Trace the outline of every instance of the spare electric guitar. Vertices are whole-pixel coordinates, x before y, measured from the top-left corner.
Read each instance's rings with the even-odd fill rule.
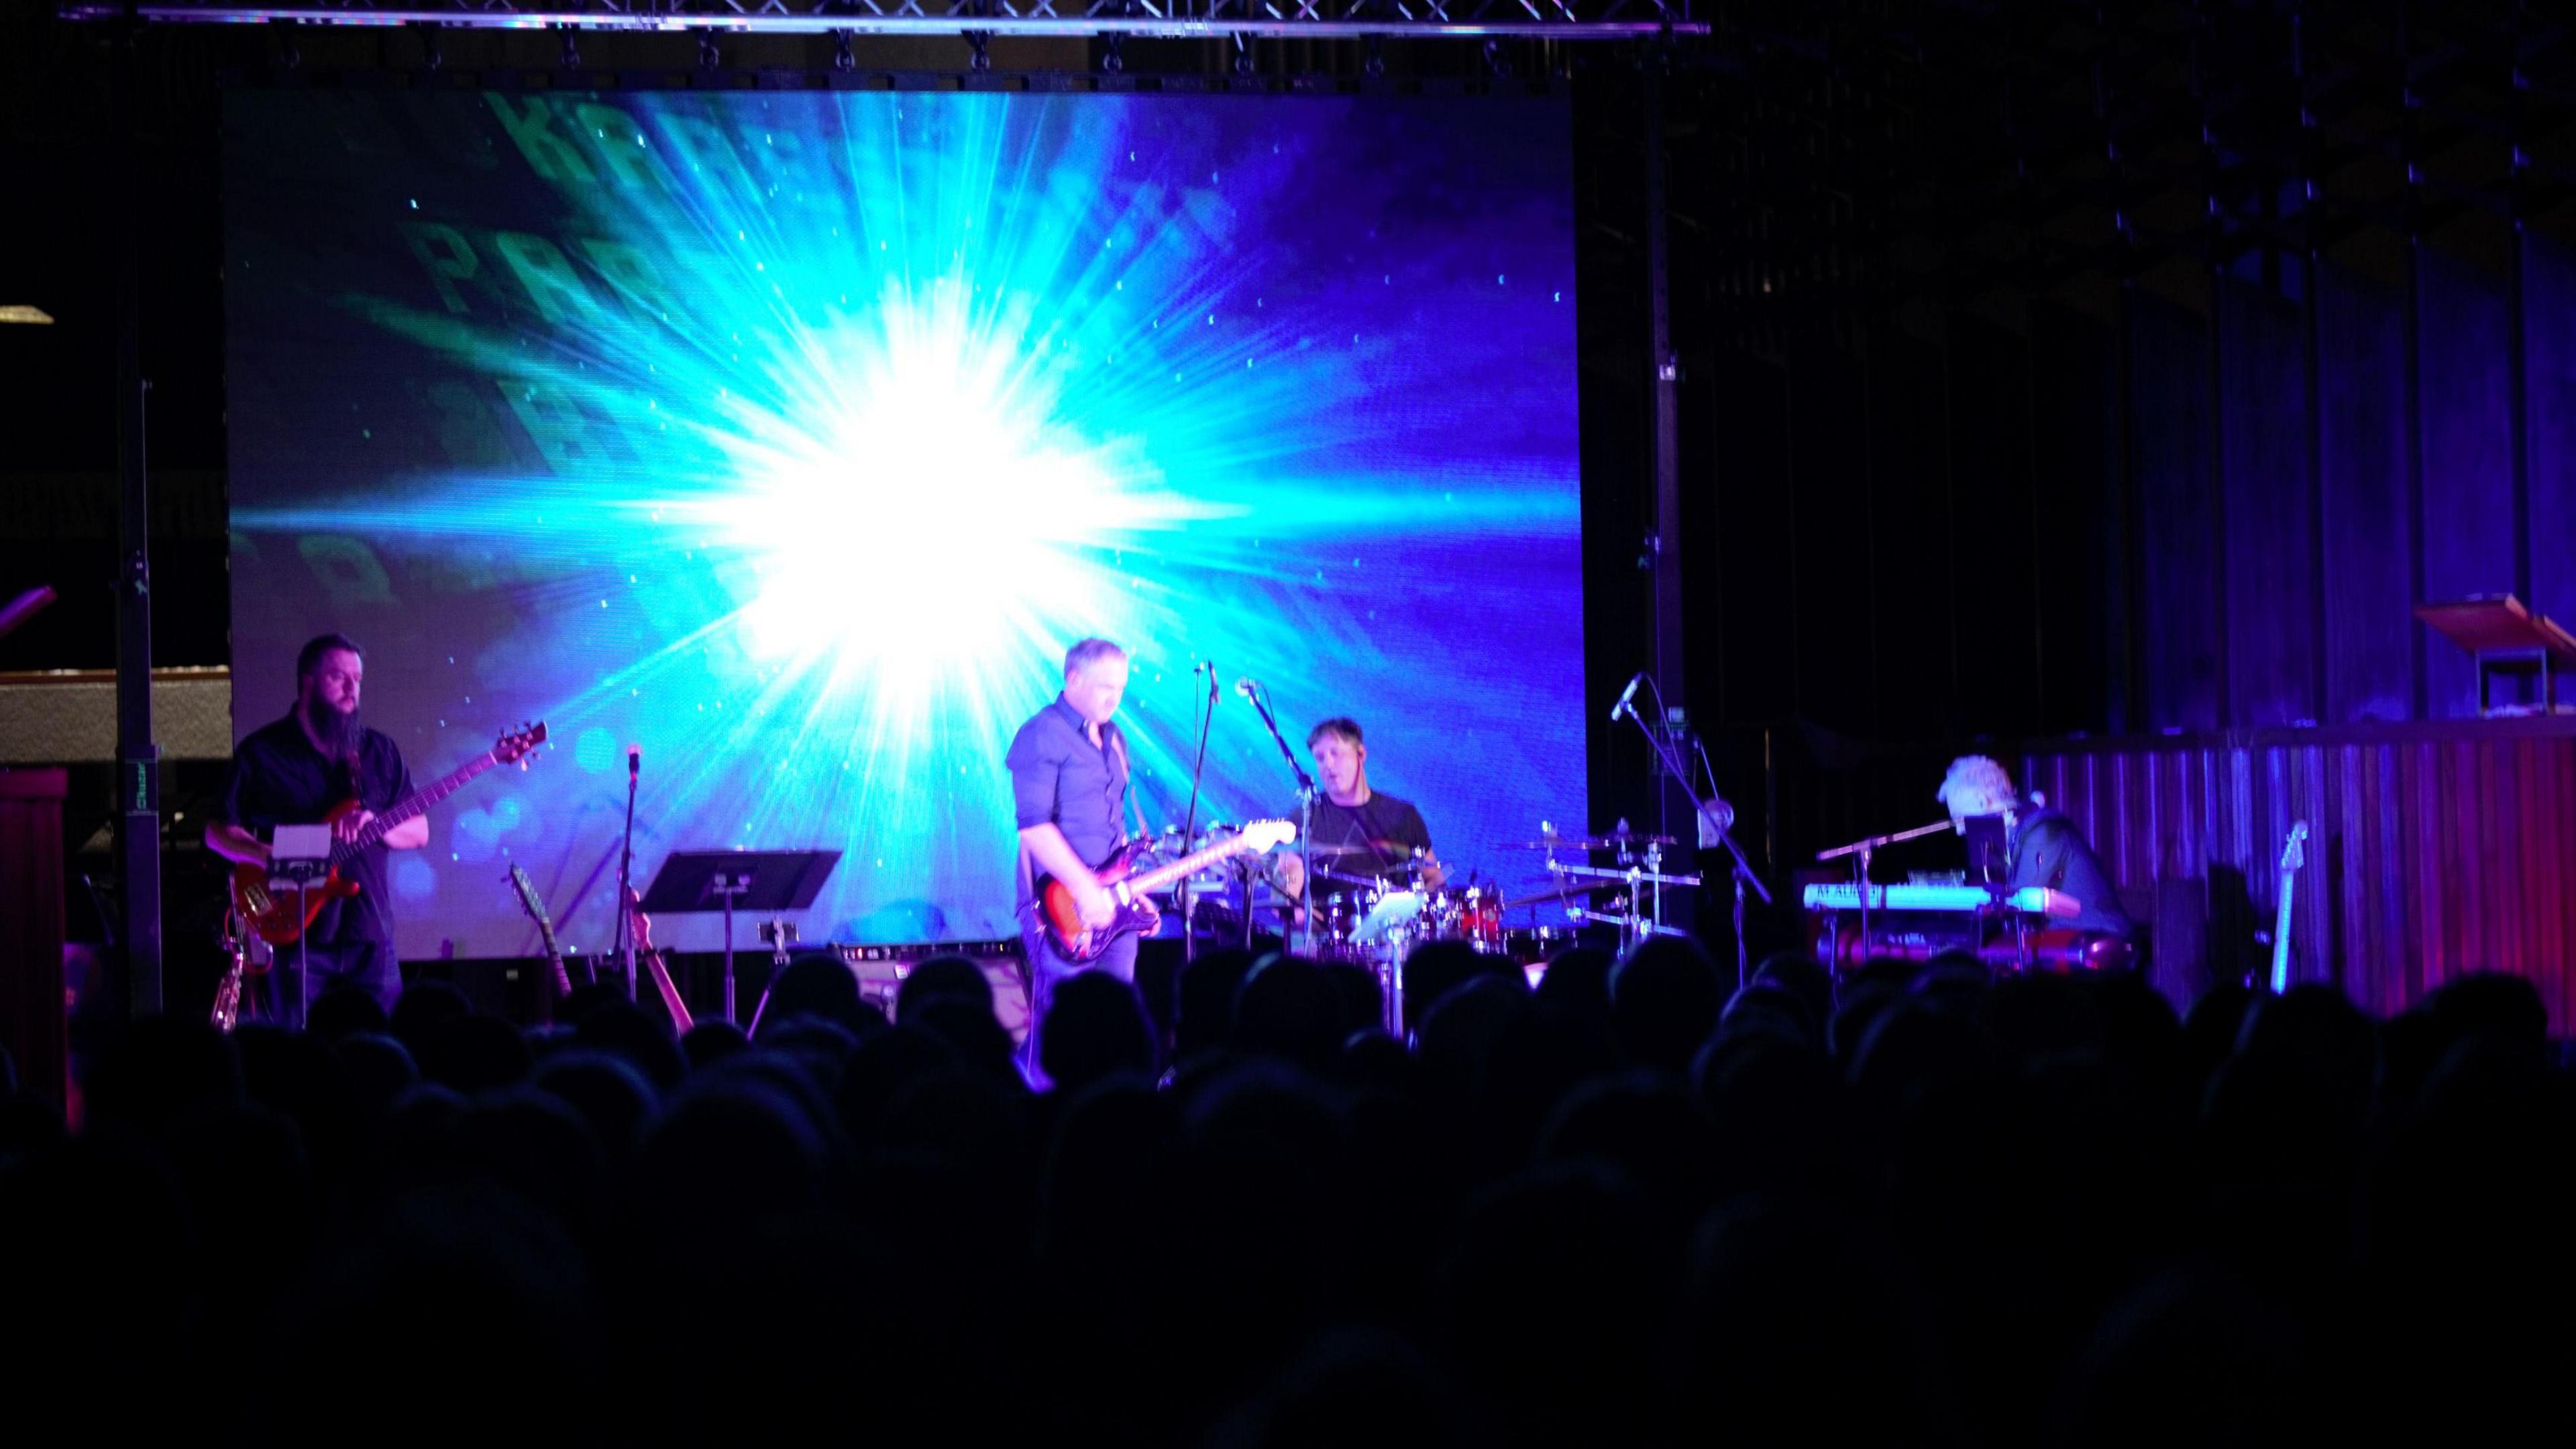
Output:
[[[1295,839],[1296,825],[1282,820],[1250,822],[1228,839],[1141,874],[1134,873],[1136,858],[1146,849],[1141,839],[1122,846],[1095,873],[1116,902],[1116,915],[1108,925],[1096,928],[1085,926],[1072,888],[1052,876],[1039,876],[1036,893],[1036,920],[1031,924],[1032,948],[1041,940],[1063,959],[1084,964],[1097,958],[1123,936],[1148,928],[1157,916],[1146,894],[1224,859],[1247,852],[1263,852]]]
[[[694,1026],[693,1018],[669,974],[661,950],[653,945],[650,935],[650,920],[643,910],[640,898],[630,885],[625,891],[626,905],[636,959],[654,980],[675,1032],[685,1034]]]
[[[342,875],[343,866],[374,845],[389,831],[418,816],[493,766],[519,763],[547,737],[546,725],[542,722],[501,738],[489,751],[379,812],[349,839],[334,839],[327,873],[300,892],[272,890],[269,866],[241,862],[234,867],[230,885],[233,905],[258,936],[275,947],[294,943],[328,904],[359,894],[360,886]],[[363,810],[361,802],[349,799],[332,808],[320,822],[335,825]]]
[[[2304,844],[2308,831],[2307,823],[2295,822],[2288,835],[2280,864],[2279,894],[2273,938],[2273,957],[2270,983],[2273,994],[2285,993],[2289,986],[2290,952],[2295,874],[2304,864]]]
[[[532,881],[520,864],[514,862],[510,867],[508,878],[521,907],[537,927],[542,947],[550,968],[554,991],[548,1005],[571,995],[572,983],[549,916]],[[551,1009],[544,1014],[551,1021]]]

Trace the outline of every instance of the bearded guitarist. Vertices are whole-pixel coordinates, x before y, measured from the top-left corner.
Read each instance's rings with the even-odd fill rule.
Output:
[[[411,778],[394,740],[359,720],[364,651],[336,632],[310,640],[297,656],[297,700],[288,715],[253,732],[238,744],[217,815],[204,832],[207,848],[234,862],[268,866],[271,856],[266,837],[277,825],[319,823],[340,803],[355,800],[360,807],[333,820],[338,839],[352,842],[381,811],[413,793]],[[340,983],[365,990],[390,1011],[401,989],[388,878],[388,851],[420,848],[429,838],[426,815],[417,815],[386,831],[378,843],[351,855],[339,868],[359,888],[356,894],[329,902],[305,930],[302,949],[278,952],[281,965],[308,959],[313,978],[304,1001]]]

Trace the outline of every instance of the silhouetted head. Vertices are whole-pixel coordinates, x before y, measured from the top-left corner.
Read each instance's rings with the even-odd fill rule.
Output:
[[[1326,962],[1319,965],[1339,1004],[1339,1018],[1345,1039],[1349,1034],[1384,1025],[1385,1000],[1376,971],[1366,966],[1348,962]]]
[[[373,1124],[392,1103],[421,1080],[415,1063],[403,1045],[389,1036],[370,1033],[354,1033],[339,1040],[333,1048],[349,1078],[353,1096],[362,1121]]]
[[[1831,975],[1811,957],[1799,952],[1780,952],[1765,958],[1755,970],[1755,981],[1775,984],[1795,994],[1807,1006],[1807,1018],[1820,1032],[1831,1019],[1835,1008],[1835,997]]]
[[[962,955],[944,954],[924,959],[907,974],[897,991],[896,1020],[907,1025],[916,1021],[919,1012],[936,1000],[957,1000],[976,1005],[989,1016],[995,1011],[992,982],[978,962]]]
[[[861,1000],[856,977],[845,964],[826,954],[806,954],[790,962],[771,982],[758,1013],[759,1030],[764,1039],[772,1031],[800,1018],[813,1018],[831,1022],[854,1034],[863,1028],[857,1025],[859,1016],[871,1013]]]
[[[627,1061],[605,1052],[578,1048],[554,1054],[537,1065],[531,1084],[565,1102],[588,1123],[595,1138],[611,1162],[623,1161],[632,1151],[641,1128],[655,1107],[655,1093],[646,1078]]]
[[[1613,953],[1596,947],[1568,946],[1551,956],[1536,988],[1540,1003],[1561,1012],[1607,1020],[1610,1009],[1609,976],[1617,960]]]
[[[418,1060],[426,1032],[434,1024],[470,1015],[471,1008],[463,994],[453,985],[443,981],[422,980],[415,982],[403,991],[390,1016],[389,1030]]]
[[[949,1042],[963,1065],[990,1084],[1017,1088],[1026,1086],[1017,1066],[1013,1042],[996,1019],[987,996],[983,1003],[956,994],[934,997],[916,1007],[910,1024]]]
[[[1460,985],[1487,976],[1526,996],[1530,989],[1526,975],[1508,958],[1480,951],[1467,941],[1442,939],[1431,941],[1413,949],[1404,959],[1403,1003],[1407,1025],[1415,1024],[1432,1007]]]
[[[1273,1055],[1310,1067],[1319,1067],[1331,1058],[1349,1034],[1342,1022],[1342,1000],[1330,982],[1312,962],[1275,953],[1262,958],[1244,980],[1235,1000],[1234,1046],[1240,1053]]]
[[[1623,1052],[1631,1063],[1684,1075],[1702,1043],[1712,1034],[1720,1014],[1721,990],[1712,962],[1696,941],[1686,937],[1654,936],[1638,944],[1613,969],[1609,981],[1614,1029]]]
[[[718,1017],[697,1021],[681,1039],[681,1047],[688,1066],[693,1073],[750,1048],[750,1038],[739,1025]]]
[[[2433,992],[2424,1007],[2442,1036],[2445,1051],[2472,1037],[2486,1040],[2505,1050],[2537,1059],[2548,1047],[2549,1015],[2536,983],[2528,977],[2483,971],[2449,980]]]
[[[835,1094],[836,1111],[843,1135],[863,1150],[875,1146],[886,1109],[911,1084],[934,1074],[961,1070],[960,1054],[944,1038],[920,1026],[900,1026],[861,1043],[846,1063]]]
[[[678,1087],[688,1072],[688,1064],[664,1019],[648,1014],[637,1004],[616,998],[598,1003],[582,1020],[572,1036],[576,1045],[617,1054],[641,1071],[657,1090],[666,1093]]]
[[[1040,1040],[1040,1063],[1059,1095],[1070,1096],[1112,1075],[1127,1074],[1150,1080],[1157,1070],[1155,1042],[1134,986],[1104,972],[1079,972],[1055,987]]]
[[[355,1033],[385,1034],[391,1022],[384,1008],[372,992],[349,983],[334,982],[315,999],[308,1013],[306,1027],[308,1033],[328,1041],[335,1041]]]

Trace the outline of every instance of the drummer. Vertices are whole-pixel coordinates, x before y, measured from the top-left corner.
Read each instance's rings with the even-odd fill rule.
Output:
[[[1414,804],[1371,788],[1366,775],[1367,750],[1359,724],[1338,716],[1317,724],[1306,737],[1323,795],[1313,806],[1308,839],[1320,874],[1319,893],[1328,897],[1351,888],[1354,881],[1417,878],[1424,889],[1439,890],[1446,873],[1433,854],[1429,831]],[[1290,899],[1304,899],[1304,862],[1294,850],[1272,852],[1276,884]]]

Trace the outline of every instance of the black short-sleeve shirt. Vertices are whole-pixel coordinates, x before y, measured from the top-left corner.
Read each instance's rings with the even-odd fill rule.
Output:
[[[250,734],[237,746],[218,811],[222,819],[269,840],[276,825],[319,823],[334,805],[352,798],[379,814],[413,791],[412,783],[398,747],[387,735],[372,729],[363,730],[356,781],[344,763],[329,760],[314,747],[293,713]],[[389,850],[379,842],[341,865],[342,876],[360,886],[358,896],[324,907],[307,936],[316,946],[351,941],[393,941],[393,924],[388,875]]]
[[[1319,850],[1351,849],[1356,853],[1317,855],[1316,867],[1346,876],[1384,877],[1399,874],[1407,862],[1431,850],[1431,837],[1419,810],[1411,802],[1374,790],[1368,800],[1357,807],[1343,807],[1319,796],[1314,803],[1311,821],[1311,843]],[[1320,881],[1317,894],[1331,897],[1338,889],[1333,881]],[[1293,806],[1285,818],[1297,819]]]

